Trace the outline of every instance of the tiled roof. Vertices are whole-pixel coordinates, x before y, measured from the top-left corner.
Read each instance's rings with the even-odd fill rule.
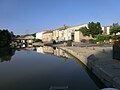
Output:
[[[25,35],[15,38],[17,39],[34,39],[34,36],[30,35],[32,36],[28,35],[30,36],[23,36]]]
[[[50,33],[54,33],[52,32],[54,31],[50,30],[45,32],[42,34]]]
[[[89,25],[87,24],[79,24],[81,25],[76,25],[70,27],[75,27],[85,25]]]
[[[39,32],[36,33],[40,33],[43,32],[43,33],[47,31],[50,31],[48,30],[43,30]]]
[[[66,26],[64,25],[63,27],[55,29],[56,30],[64,30],[71,27],[72,26]]]

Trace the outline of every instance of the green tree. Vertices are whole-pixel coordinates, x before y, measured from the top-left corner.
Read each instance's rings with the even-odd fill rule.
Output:
[[[8,30],[2,29],[4,30],[0,30],[0,47],[7,46],[5,45],[10,45],[11,42],[14,36],[13,32],[9,32]]]
[[[12,48],[9,46],[5,47],[0,48],[0,62],[9,61],[10,61],[12,56],[14,55],[16,50]]]
[[[36,33],[32,34],[31,35],[35,37],[36,37]]]
[[[82,33],[84,37],[85,36],[90,36],[90,32],[88,28],[87,30],[87,27],[83,27],[79,29]]]
[[[110,34],[113,35],[112,38],[114,40],[119,40],[120,42],[120,36],[119,35],[115,35],[120,32],[120,25],[117,23],[113,23],[113,24],[110,30]]]
[[[110,37],[111,39],[110,35],[106,35],[98,34],[100,35],[96,35],[96,41],[102,43],[108,41],[109,41]]]
[[[119,23],[113,23],[112,27],[119,27],[120,26]]]
[[[94,39],[95,35],[102,34],[102,30],[101,25],[99,22],[95,23],[93,22],[89,22],[88,27],[89,31],[89,35],[90,33]]]
[[[120,26],[116,26],[118,27],[112,27],[110,31],[111,36],[112,34],[116,35],[119,31],[120,33]]]
[[[102,30],[101,25],[99,22],[95,23],[93,22],[89,22],[88,27],[87,29],[87,27],[83,27],[79,29],[83,34],[84,36],[88,36],[92,35],[93,39],[96,35],[101,34],[102,34]]]

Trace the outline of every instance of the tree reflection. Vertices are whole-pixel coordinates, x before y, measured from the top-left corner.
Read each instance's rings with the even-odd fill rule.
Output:
[[[12,48],[8,46],[9,47],[6,47],[0,48],[0,62],[9,61],[10,61],[12,56],[15,54],[15,49]]]

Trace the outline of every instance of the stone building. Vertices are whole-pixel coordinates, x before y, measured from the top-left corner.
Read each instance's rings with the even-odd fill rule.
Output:
[[[65,30],[71,27],[69,26],[65,26],[65,25],[57,30],[59,30],[59,41],[65,41],[65,35],[64,37],[65,33]]]
[[[59,37],[59,31],[60,30],[56,29],[54,30],[53,31],[53,40],[58,41]]]
[[[25,35],[23,36],[17,37],[15,40],[19,42],[24,44],[25,43],[33,43],[34,36],[30,35]]]
[[[42,41],[44,42],[51,41],[53,38],[53,31],[51,30],[44,32],[42,36]]]
[[[43,34],[45,32],[49,30],[43,30],[45,31],[37,32],[36,35],[36,39],[38,39],[42,40]]]
[[[64,30],[64,36],[63,36],[65,41],[71,40],[75,41],[75,36],[76,38],[75,34],[76,30],[78,30],[83,27],[88,27],[88,24],[81,24],[83,25],[73,26],[72,26]]]
[[[88,40],[93,39],[91,35],[90,37],[88,36],[83,36],[82,32],[80,31],[75,31],[74,35],[75,37],[74,38],[74,42],[82,42],[80,41],[85,40],[90,41]]]
[[[103,35],[104,34],[109,35],[110,33],[111,26],[102,26]]]

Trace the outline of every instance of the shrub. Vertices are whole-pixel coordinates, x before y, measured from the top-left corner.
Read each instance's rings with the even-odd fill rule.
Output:
[[[67,42],[67,46],[72,46],[72,40],[68,40]]]
[[[120,36],[119,35],[115,35],[110,38],[113,40],[120,40]]]
[[[115,41],[114,44],[115,45],[119,47],[120,47],[120,41]]]
[[[109,35],[102,35],[100,34],[96,36],[96,41],[102,43],[107,42],[105,41],[109,41],[110,37]]]
[[[89,43],[96,44],[96,40],[92,39],[89,39]]]

